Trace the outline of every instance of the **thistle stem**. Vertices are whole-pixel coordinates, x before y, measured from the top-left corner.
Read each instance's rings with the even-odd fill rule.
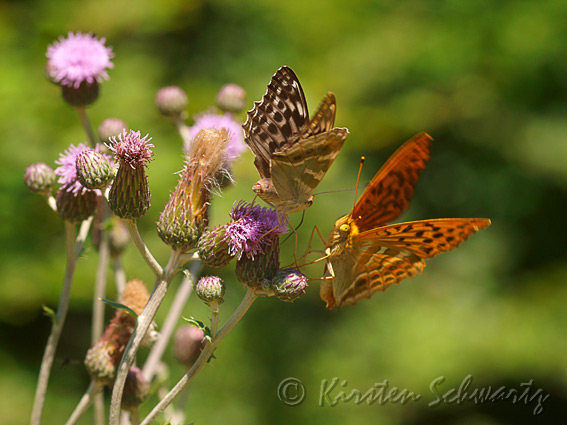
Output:
[[[86,107],[76,107],[79,117],[82,126],[86,133],[92,148],[96,147],[96,139],[93,131],[92,126],[86,112]]]
[[[143,258],[154,273],[158,278],[162,276],[164,272],[161,266],[153,256],[147,247],[142,238],[140,234],[138,229],[136,220],[126,219],[122,219],[125,224],[134,243],[138,249]]]
[[[117,299],[120,299],[123,291],[126,284],[126,274],[123,267],[121,257],[116,257],[113,262],[115,282],[117,294]]]
[[[78,421],[95,399],[97,395],[102,394],[103,387],[92,380],[87,390],[76,407],[74,411],[66,423],[66,425],[75,425]]]
[[[219,343],[224,337],[230,333],[248,310],[258,296],[253,289],[248,289],[241,303],[233,314],[205,348],[197,360],[191,368],[179,381],[172,389],[154,408],[146,417],[140,425],[150,425],[155,419],[190,383],[193,379],[203,368]]]
[[[163,274],[158,276],[149,300],[144,309],[137,319],[137,324],[126,348],[117,370],[116,376],[112,393],[109,421],[110,425],[118,425],[120,418],[120,410],[122,397],[126,378],[130,367],[133,363],[137,352],[143,339],[151,325],[159,307],[164,298],[170,283],[180,266],[179,261],[180,253],[173,251]]]
[[[196,261],[191,265],[190,278],[187,275],[183,278],[175,295],[174,300],[160,331],[160,336],[153,346],[142,369],[143,375],[147,382],[151,382],[155,374],[157,367],[168,344],[184,307],[193,289],[193,283],[196,279],[202,267],[201,261]]]
[[[69,305],[71,286],[75,270],[77,255],[77,247],[80,252],[80,246],[75,246],[75,224],[65,221],[66,237],[66,266],[62,290],[56,314],[56,317],[53,321],[51,331],[45,349],[42,361],[32,411],[30,425],[40,425],[50,373],[57,347],[65,321]]]

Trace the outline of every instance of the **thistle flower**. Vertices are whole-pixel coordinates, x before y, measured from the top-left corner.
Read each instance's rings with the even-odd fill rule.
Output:
[[[235,84],[230,83],[223,86],[219,91],[216,97],[216,104],[222,111],[227,112],[236,113],[241,111],[245,108],[246,104],[246,98],[247,96],[245,90],[241,87]]]
[[[205,336],[203,330],[193,325],[187,325],[179,328],[176,332],[174,338],[174,355],[178,362],[189,369],[198,358],[206,344]]]
[[[100,189],[104,187],[110,182],[114,175],[114,170],[109,160],[103,155],[92,149],[85,149],[76,157],[76,171],[78,180],[82,186],[88,189]]]
[[[125,129],[122,134],[117,137],[112,137],[108,147],[116,156],[119,161],[119,167],[109,194],[109,204],[112,211],[118,216],[125,219],[136,219],[142,217],[150,206],[151,196],[145,170],[148,162],[152,160],[153,153],[150,149],[155,146],[149,143],[148,135],[141,137],[141,133],[130,130],[128,133]]]
[[[240,124],[235,121],[231,115],[227,113],[222,115],[217,114],[213,112],[208,112],[194,117],[195,121],[193,126],[189,128],[189,139],[192,142],[184,144],[184,150],[187,154],[193,145],[197,135],[202,129],[209,128],[220,130],[224,128],[227,131],[229,138],[226,148],[226,157],[224,167],[229,168],[233,161],[239,157],[246,149],[243,139],[243,130]]]
[[[116,369],[119,364],[125,349],[136,325],[136,320],[128,313],[121,309],[117,309],[111,322],[98,342],[88,350],[85,360],[85,365],[90,375],[96,380],[104,385],[111,385],[115,377]],[[123,292],[120,302],[128,307],[140,315],[149,298],[149,293],[142,280],[134,279],[127,283]]]
[[[234,258],[234,254],[230,252],[230,246],[229,248],[230,238],[227,229],[228,225],[224,225],[205,231],[201,236],[198,243],[198,253],[201,260],[207,267],[220,268],[225,266]]]
[[[79,222],[88,218],[94,213],[97,205],[97,199],[102,193],[98,190],[90,190],[81,185],[78,179],[76,166],[77,158],[82,152],[88,149],[86,142],[77,146],[71,145],[64,153],[60,154],[60,158],[55,162],[60,166],[55,169],[55,174],[59,176],[58,183],[62,185],[59,189],[56,196],[56,204],[59,215],[65,220],[72,222]]]
[[[103,79],[108,79],[108,75],[106,69],[113,68],[114,64],[109,61],[114,56],[110,47],[106,47],[104,38],[98,39],[94,36],[90,34],[75,33],[70,32],[67,38],[60,37],[59,40],[48,47],[46,55],[48,59],[48,65],[46,68],[50,78],[62,85],[77,88],[84,82],[90,85],[102,82]]]
[[[233,221],[227,225],[227,232],[230,236],[229,251],[237,257],[236,274],[240,282],[249,287],[267,289],[271,280],[279,268],[279,236],[287,232],[287,224],[284,216],[269,208],[256,205],[252,206],[241,201],[234,204],[231,213]]]
[[[187,94],[179,86],[168,86],[162,88],[157,92],[155,100],[156,106],[161,114],[168,117],[173,117],[180,116],[184,111],[188,102]]]
[[[297,299],[301,294],[305,293],[305,290],[308,285],[306,277],[299,270],[291,268],[279,270],[275,275],[271,283],[272,289],[277,297],[282,301],[291,302]]]
[[[205,276],[200,279],[195,286],[195,291],[198,297],[207,304],[210,305],[214,303],[222,304],[224,301],[225,285],[223,281],[220,277],[214,276]]]
[[[128,128],[125,122],[120,119],[116,118],[108,118],[103,120],[100,124],[98,128],[98,134],[101,141],[105,142],[109,142],[112,137],[116,137],[122,134],[126,130],[127,132]]]
[[[212,189],[217,185],[216,175],[220,172],[225,157],[224,150],[228,140],[226,130],[202,129],[195,139],[187,156],[185,165],[177,185],[171,195],[167,204],[161,214],[157,225],[158,233],[162,240],[176,250],[186,252],[196,247],[197,243],[207,224],[207,210]]]
[[[36,163],[29,166],[26,170],[24,178],[24,181],[26,185],[31,192],[38,193],[47,196],[51,195],[52,188],[56,180],[56,176],[53,169],[45,163]]]
[[[230,215],[233,221],[227,225],[227,232],[230,238],[229,247],[229,253],[236,256],[239,260],[244,255],[254,261],[255,256],[263,252],[274,244],[277,244],[278,237],[288,232],[285,216],[267,207],[261,207],[257,205],[248,204],[243,201],[234,202]]]

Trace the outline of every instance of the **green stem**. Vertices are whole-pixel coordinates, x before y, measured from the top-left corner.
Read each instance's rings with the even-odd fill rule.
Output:
[[[230,333],[248,310],[258,296],[252,289],[248,289],[241,303],[233,314],[205,348],[197,360],[191,368],[172,389],[154,408],[146,417],[140,425],[150,425],[155,419],[190,383],[194,378],[204,367],[217,346],[224,337]]]
[[[66,266],[62,290],[56,314],[56,318],[53,321],[51,331],[45,349],[42,361],[35,395],[30,424],[33,425],[40,425],[50,373],[57,347],[67,314],[70,298],[70,292],[76,264],[75,228],[75,224],[65,221],[66,235]]]
[[[130,367],[133,363],[140,345],[152,323],[159,307],[164,298],[170,283],[180,267],[179,261],[180,253],[173,251],[163,274],[157,277],[155,285],[149,300],[144,309],[137,319],[137,324],[132,336],[126,348],[120,363],[118,367],[112,393],[110,412],[110,425],[118,425],[120,418],[120,407],[126,378]]]
[[[82,126],[86,133],[92,148],[96,146],[97,141],[95,135],[93,131],[92,126],[86,112],[86,107],[76,107],[79,117]]]

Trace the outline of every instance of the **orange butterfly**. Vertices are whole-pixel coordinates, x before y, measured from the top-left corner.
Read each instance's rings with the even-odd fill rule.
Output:
[[[246,141],[255,156],[255,164],[261,178],[253,187],[258,196],[279,211],[286,213],[302,211],[313,203],[313,192],[326,173],[338,154],[348,134],[347,128],[334,128],[336,101],[334,93],[327,93],[314,117],[310,120],[303,90],[295,73],[288,67],[282,65],[272,77],[262,101],[255,102],[253,109],[247,112],[247,119],[243,126]]]
[[[414,191],[414,187],[429,158],[430,145],[433,139],[427,134],[422,132],[413,137],[397,150],[377,173],[349,214],[337,220],[330,235],[326,250],[327,258],[320,294],[328,309],[345,304],[353,305],[363,298],[368,298],[377,291],[384,291],[391,285],[422,272],[426,260],[440,253],[454,249],[475,232],[490,225],[490,220],[483,218],[458,218],[423,220],[390,225],[385,224],[396,218],[405,210]]]

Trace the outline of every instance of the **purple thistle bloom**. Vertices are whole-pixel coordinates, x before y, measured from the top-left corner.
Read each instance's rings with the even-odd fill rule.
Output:
[[[88,189],[82,186],[78,179],[76,163],[77,157],[84,151],[90,149],[85,141],[77,146],[71,145],[64,153],[60,154],[60,158],[54,162],[60,166],[55,169],[55,174],[59,176],[58,183],[62,185],[62,189],[68,192],[72,192],[75,196],[79,194],[83,194],[90,189]],[[102,193],[97,189],[95,191],[98,196]],[[98,152],[98,148],[94,150]]]
[[[111,48],[104,45],[105,38],[98,39],[94,36],[90,34],[75,33],[70,32],[66,38],[61,37],[48,47],[46,55],[48,59],[48,66],[49,74],[52,79],[62,85],[77,88],[85,81],[89,84],[100,82],[104,79],[108,79],[107,68],[113,68],[114,64],[109,61],[114,55]]]
[[[224,127],[227,131],[229,136],[229,140],[226,146],[226,154],[228,166],[246,150],[246,146],[243,140],[243,132],[241,124],[237,123],[229,113],[221,115],[211,112],[206,112],[196,116],[194,116],[195,122],[193,126],[189,128],[190,141],[192,142],[201,129],[212,128],[220,130]],[[184,147],[184,152],[188,153],[191,143],[190,143],[186,143]]]
[[[118,135],[118,137],[110,137],[111,143],[107,144],[108,148],[117,156],[121,163],[125,163],[134,169],[143,166],[147,166],[147,163],[152,160],[153,152],[150,150],[155,146],[153,144],[149,143],[151,139],[148,134],[142,138],[140,130],[136,132],[132,130],[129,131],[123,130],[122,134]]]
[[[236,256],[239,260],[244,252],[249,259],[254,259],[254,256],[264,252],[266,248],[277,242],[279,236],[287,232],[288,230],[285,216],[267,207],[261,207],[258,205],[251,206],[243,201],[234,202],[231,214],[232,222],[227,225],[227,233],[229,236],[229,253]]]

